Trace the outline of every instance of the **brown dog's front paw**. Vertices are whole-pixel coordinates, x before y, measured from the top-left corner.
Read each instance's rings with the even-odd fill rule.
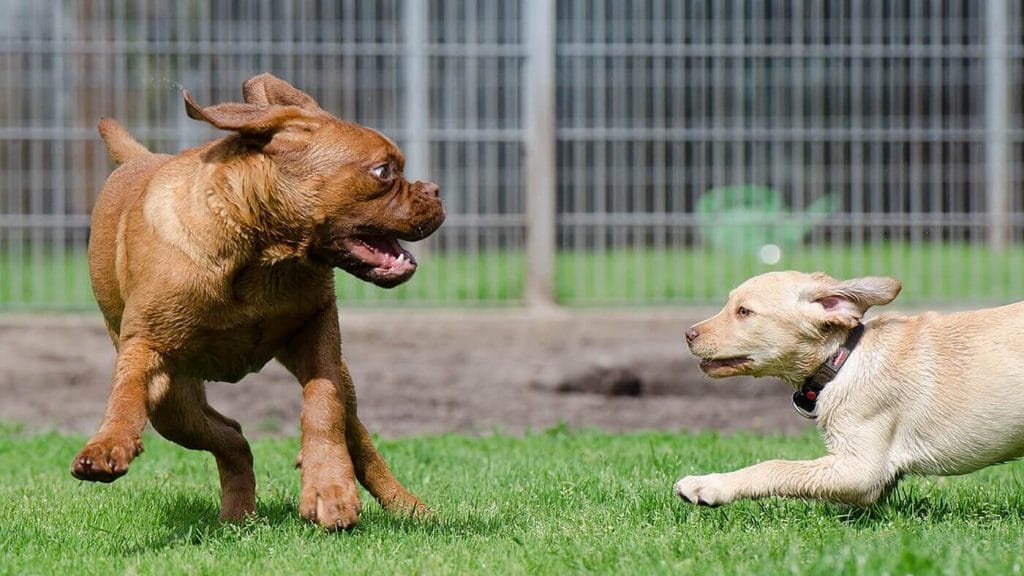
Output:
[[[93,441],[86,445],[73,460],[71,468],[72,475],[76,478],[82,480],[109,483],[124,475],[127,471],[132,460],[143,452],[143,445],[140,437],[125,443],[119,443],[112,441]]]
[[[328,530],[345,530],[354,527],[358,522],[361,506],[357,490],[354,483],[338,483],[319,486],[311,486],[303,488],[300,504],[300,514],[309,521],[317,523]]]
[[[383,507],[390,513],[400,516],[405,516],[421,520],[432,517],[434,513],[427,505],[418,498],[410,493],[399,495],[387,502],[382,502]]]
[[[221,522],[228,522],[242,523],[248,518],[255,517],[257,512],[256,505],[255,493],[254,489],[246,489],[235,492],[227,491],[222,495],[222,501],[221,510],[218,517]]]

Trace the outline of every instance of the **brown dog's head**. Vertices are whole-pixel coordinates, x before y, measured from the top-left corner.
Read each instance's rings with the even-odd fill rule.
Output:
[[[866,277],[840,281],[821,273],[808,274],[788,271],[766,273],[750,279],[732,291],[724,308],[715,316],[691,327],[685,334],[692,353],[701,358],[700,368],[710,377],[719,378],[736,375],[773,376],[792,383],[800,383],[818,368],[859,322],[869,307],[890,303],[902,289],[899,280],[882,277]]]
[[[357,277],[383,287],[393,287],[409,279],[416,270],[416,260],[397,240],[417,241],[428,236],[440,226],[445,217],[437,184],[420,182],[411,183],[404,178],[404,157],[395,144],[378,132],[337,118],[320,108],[310,96],[268,73],[248,79],[243,85],[244,103],[226,103],[200,108],[188,92],[183,92],[188,116],[237,133],[241,138],[231,148],[246,153],[255,149],[271,160],[273,186],[267,186],[260,204],[263,211],[273,213],[276,222],[266,225],[302,231],[300,239],[287,239],[302,246],[303,254],[317,263],[340,267]]]

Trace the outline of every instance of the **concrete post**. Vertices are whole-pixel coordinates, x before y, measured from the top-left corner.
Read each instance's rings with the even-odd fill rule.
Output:
[[[430,179],[430,150],[428,120],[430,116],[430,90],[429,59],[426,49],[428,42],[427,34],[429,13],[427,0],[404,0],[405,78],[404,100],[406,140],[403,147],[406,159],[405,173],[411,181]]]
[[[526,164],[526,249],[527,269],[525,300],[530,308],[549,308],[554,306],[554,280],[556,241],[556,133],[557,123],[555,106],[556,88],[555,67],[556,45],[556,0],[526,0],[524,4],[525,16],[524,20],[526,59],[523,79],[526,120],[525,154]]]
[[[1010,226],[1009,215],[1010,181],[1009,148],[1007,135],[1010,119],[1009,94],[1009,64],[1006,51],[1006,39],[1009,17],[1005,0],[989,0],[985,3],[987,36],[986,63],[986,153],[987,219],[988,244],[992,250],[1000,250],[1006,247],[1009,239]]]

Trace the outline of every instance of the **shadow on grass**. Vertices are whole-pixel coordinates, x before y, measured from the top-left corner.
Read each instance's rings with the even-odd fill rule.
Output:
[[[1024,491],[1020,487],[1010,492],[974,490],[968,495],[962,490],[922,489],[919,485],[908,483],[899,485],[877,504],[866,508],[840,508],[840,518],[844,523],[857,527],[865,527],[904,521],[933,524],[947,523],[988,524],[995,522],[1024,522]]]
[[[191,545],[201,545],[212,538],[222,536],[241,527],[223,523],[218,520],[219,506],[214,502],[199,495],[178,495],[173,497],[162,509],[163,513],[162,522],[168,530],[161,547],[184,544]]]
[[[302,518],[295,501],[277,498],[262,500],[257,504],[257,515],[241,524],[219,522],[219,504],[204,495],[179,495],[171,497],[164,507],[161,522],[168,529],[165,535],[144,548],[151,550],[175,546],[203,546],[215,541],[223,543],[242,539],[257,532],[267,530],[304,533],[312,537],[335,536]],[[507,529],[508,524],[498,515],[480,516],[473,515],[453,517],[438,513],[423,519],[386,512],[375,501],[364,499],[364,505],[359,524],[351,530],[335,534],[353,537],[365,537],[376,534],[399,535],[420,534],[434,536],[492,535]]]

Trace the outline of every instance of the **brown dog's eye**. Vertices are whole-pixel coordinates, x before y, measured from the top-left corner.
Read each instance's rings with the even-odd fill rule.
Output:
[[[391,180],[393,175],[390,164],[386,163],[378,166],[372,169],[372,172],[376,178],[383,181],[387,181]]]
[[[745,318],[750,316],[754,313],[753,312],[747,308],[743,307],[739,307],[737,311],[737,315],[742,318]]]

